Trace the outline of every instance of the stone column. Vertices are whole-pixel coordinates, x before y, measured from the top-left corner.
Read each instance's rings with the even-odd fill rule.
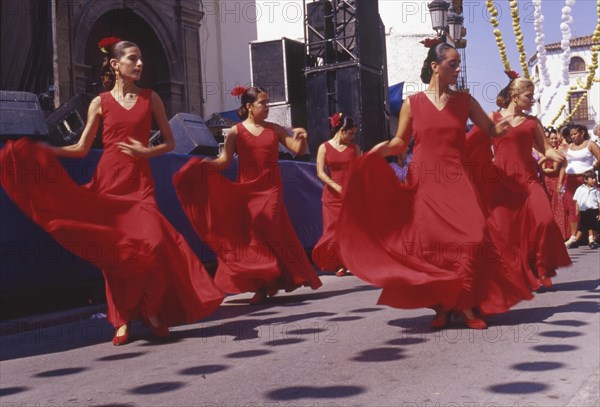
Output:
[[[56,107],[70,99],[75,94],[73,85],[72,68],[71,19],[71,0],[52,0],[52,7],[53,56],[53,63],[55,94],[54,102]]]
[[[202,76],[200,46],[199,27],[204,14],[199,8],[199,4],[198,0],[180,0],[180,21],[181,37],[182,41],[181,45],[184,67],[185,99],[183,100],[187,112],[203,116],[204,114],[204,109],[202,97]]]

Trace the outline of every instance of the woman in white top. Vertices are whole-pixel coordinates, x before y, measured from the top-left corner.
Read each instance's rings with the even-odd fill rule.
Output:
[[[573,197],[576,189],[583,184],[583,173],[589,170],[597,170],[600,163],[600,147],[589,140],[589,135],[586,127],[581,125],[576,124],[571,127],[569,133],[571,142],[565,154],[567,163],[565,170],[565,179],[559,179],[559,185],[565,185],[564,204],[570,225],[572,236],[564,243],[570,248],[577,247],[579,218],[576,206],[573,200]]]

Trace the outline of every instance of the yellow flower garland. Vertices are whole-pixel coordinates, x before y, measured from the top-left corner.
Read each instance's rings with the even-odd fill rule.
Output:
[[[507,57],[505,44],[504,44],[501,31],[497,28],[499,24],[497,17],[498,16],[498,12],[494,4],[493,0],[486,0],[486,6],[491,16],[490,21],[494,28],[493,33],[496,38],[496,40],[499,51],[504,68],[505,71],[511,71],[510,64]]]
[[[520,64],[522,68],[523,75],[526,79],[530,79],[527,63],[527,59],[524,47],[523,40],[523,35],[520,28],[520,20],[518,7],[517,0],[510,0],[510,5],[511,13],[513,24],[513,29],[516,39],[518,49],[520,56]]]
[[[565,104],[564,103],[561,107],[560,105],[559,112],[557,114],[550,123],[550,126],[548,127],[553,127],[556,121],[562,113],[565,108]],[[559,125],[558,127],[560,127]]]

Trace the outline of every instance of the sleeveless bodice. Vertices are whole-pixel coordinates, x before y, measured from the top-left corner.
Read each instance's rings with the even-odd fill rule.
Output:
[[[130,137],[140,142],[144,145],[148,145],[152,121],[151,102],[151,89],[142,89],[139,94],[135,103],[130,109],[126,109],[117,102],[110,92],[105,92],[100,95],[102,109],[103,125],[103,130],[102,134],[105,152],[110,151],[116,147],[114,143],[125,141]]]
[[[92,180],[86,187],[96,192],[122,196],[130,196],[136,199],[154,203],[154,183],[151,173],[149,161],[144,158],[135,158],[125,154],[119,150],[117,142],[129,142],[129,138],[135,139],[147,147],[149,139],[152,121],[151,94],[151,89],[141,89],[136,102],[130,110],[126,109],[117,102],[110,92],[100,94],[103,126],[102,137],[104,145],[104,150],[96,171]]]
[[[452,179],[456,177],[462,177],[465,171],[463,163],[465,144],[465,127],[469,112],[470,104],[470,94],[458,92],[453,95],[441,111],[421,92],[409,97],[411,110],[413,135],[415,144],[407,178],[407,182],[409,186],[430,181],[430,183],[439,182],[441,177]]]
[[[238,182],[242,183],[249,182],[258,181],[265,187],[279,186],[281,177],[278,162],[278,151],[279,138],[274,129],[268,124],[258,136],[251,134],[241,122],[237,126],[236,149],[239,161]]]
[[[356,157],[356,147],[354,144],[349,146],[340,152],[327,141],[324,144],[326,149],[325,162],[330,178],[338,184],[343,186],[345,184],[349,167]],[[323,192],[322,201],[325,202],[340,201],[340,195],[329,186],[325,186]]]
[[[522,123],[509,129],[506,133],[499,137],[492,138],[494,150],[494,165],[500,169],[503,174],[521,182],[539,182],[538,171],[538,164],[532,155],[532,151],[535,133],[537,125],[537,120],[532,116],[527,116]],[[503,118],[499,112],[495,112],[493,116],[494,122],[497,122]]]

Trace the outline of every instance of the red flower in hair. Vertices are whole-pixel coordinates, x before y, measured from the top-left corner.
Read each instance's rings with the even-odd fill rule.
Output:
[[[425,47],[430,48],[437,46],[439,44],[443,43],[442,39],[440,38],[427,38],[422,41],[420,41]]]
[[[231,91],[231,95],[234,96],[238,97],[244,94],[248,88],[244,86],[240,86],[233,88],[233,90]]]
[[[332,128],[336,128],[339,125],[343,114],[339,112],[338,112],[334,114],[328,119]]]
[[[97,45],[103,53],[108,53],[108,47],[109,47],[121,41],[122,41],[122,39],[118,37],[105,37],[99,41]]]
[[[506,75],[512,80],[519,78],[520,76],[517,72],[513,71],[505,71]]]

